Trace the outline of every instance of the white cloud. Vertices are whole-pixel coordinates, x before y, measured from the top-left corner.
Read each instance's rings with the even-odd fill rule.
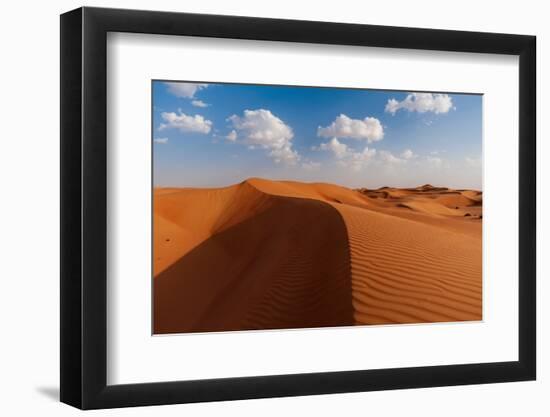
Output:
[[[400,157],[406,160],[412,159],[416,157],[417,155],[410,149],[405,149],[400,155]]]
[[[291,145],[280,148],[276,148],[271,150],[268,155],[273,158],[276,163],[283,163],[289,165],[295,165],[300,158],[299,154],[294,150],[292,150]]]
[[[209,133],[212,127],[212,122],[200,115],[190,116],[179,111],[179,114],[172,112],[164,112],[160,114],[165,123],[160,123],[159,130],[171,128],[177,129],[183,132],[193,132],[205,134]]]
[[[383,150],[379,152],[379,156],[381,161],[388,164],[401,164],[407,161],[406,160],[406,159],[401,158],[394,155],[390,152],[385,150]]]
[[[351,167],[352,170],[357,171],[361,170],[365,166],[372,161],[376,154],[376,150],[366,147],[360,152],[355,152],[349,148],[346,144],[342,143],[335,137],[326,143],[323,143],[316,149],[331,152],[335,156],[338,161],[339,165],[346,167]]]
[[[342,143],[335,137],[328,142],[321,144],[318,149],[321,150],[328,151],[332,152],[337,159],[342,159],[349,156],[349,152],[348,148],[346,144]]]
[[[194,98],[195,93],[200,90],[208,87],[208,84],[200,83],[175,82],[166,82],[165,84],[169,92],[177,97],[184,98]]]
[[[415,111],[421,113],[432,112],[436,114],[445,113],[449,112],[453,106],[452,99],[449,95],[445,94],[419,93],[410,93],[404,100],[400,101],[393,99],[389,99],[384,110],[394,115],[398,110],[403,109],[413,113]]]
[[[168,142],[168,138],[155,138],[152,140],[156,143],[161,144],[166,144]]]
[[[363,167],[367,165],[375,158],[376,154],[376,149],[372,149],[367,147],[366,146],[362,152],[355,152],[351,153],[350,164],[352,170],[356,171],[360,171]]]
[[[251,147],[259,147],[268,150],[268,155],[277,163],[284,163],[290,165],[294,165],[299,161],[300,156],[296,151],[292,149],[292,139],[294,135],[291,127],[287,125],[270,111],[265,109],[258,109],[256,110],[245,110],[242,117],[235,115],[230,116],[227,120],[231,122],[235,130],[239,132],[243,138],[245,144]]]
[[[196,107],[203,108],[207,107],[210,105],[200,100],[192,100],[191,104]]]
[[[237,132],[234,130],[233,130],[225,137],[230,141],[235,142],[237,138]]]
[[[341,113],[332,123],[331,125],[324,127],[319,126],[317,133],[319,137],[350,138],[360,140],[367,140],[368,143],[381,140],[384,135],[383,127],[378,119],[371,117],[367,117],[362,120],[356,119],[352,119]]]

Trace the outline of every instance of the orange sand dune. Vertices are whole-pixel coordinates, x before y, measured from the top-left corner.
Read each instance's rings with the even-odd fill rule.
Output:
[[[350,243],[353,291],[353,300],[356,322],[360,324],[432,322],[444,321],[481,320],[481,240],[429,225],[376,212],[366,212],[353,207],[341,206],[339,210],[345,220]]]
[[[481,320],[481,191],[455,190],[427,185],[411,189],[382,188],[377,190],[354,190],[330,184],[267,180],[255,178],[234,186],[216,189],[154,189],[154,331],[161,333],[338,326],[357,324],[404,323]]]
[[[219,189],[177,189],[173,190],[159,189],[154,190],[154,275],[156,275],[192,249],[210,237],[263,211],[269,204],[270,196],[260,193],[247,183]]]
[[[173,222],[192,233],[194,247],[181,257],[156,275],[154,281],[154,333],[194,332],[274,328],[322,327],[354,324],[351,290],[349,254],[346,231],[342,218],[329,206],[314,199],[283,198],[258,191],[247,182],[228,189],[182,191],[177,195],[171,194],[168,203],[162,193],[155,193],[155,213],[158,205],[162,216],[178,214]],[[164,246],[154,246],[154,257],[163,260],[167,252]],[[176,209],[184,204],[191,206],[182,208],[191,220],[189,225]],[[210,211],[218,212],[218,217],[210,215]]]

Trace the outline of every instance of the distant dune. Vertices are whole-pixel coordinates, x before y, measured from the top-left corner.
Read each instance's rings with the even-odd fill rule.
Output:
[[[374,324],[480,320],[482,288],[481,265],[482,193],[474,190],[456,190],[428,185],[406,189],[389,188],[353,190],[330,184],[264,180],[254,178],[230,187],[214,189],[154,189],[154,333],[170,333],[339,326]]]

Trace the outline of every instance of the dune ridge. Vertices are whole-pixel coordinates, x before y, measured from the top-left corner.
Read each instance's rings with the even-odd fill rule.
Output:
[[[351,256],[353,300],[356,324],[378,324],[481,320],[482,287],[481,282],[481,235],[476,236],[466,233],[457,233],[455,228],[446,227],[450,222],[448,217],[464,217],[464,208],[481,205],[480,193],[469,191],[461,192],[442,187],[434,187],[428,184],[414,189],[395,190],[388,187],[372,192],[366,189],[359,197],[356,191],[334,186],[327,187],[323,184],[306,184],[287,182],[272,184],[268,181],[255,179],[250,183],[263,191],[286,195],[321,198],[340,212],[347,228]],[[394,209],[404,208],[438,219],[443,218],[444,222],[428,224],[426,222],[381,212],[389,206]],[[372,196],[378,194],[385,200],[392,199],[393,203],[372,201]]]
[[[338,326],[349,325],[478,320],[482,319],[481,250],[481,225],[482,193],[475,190],[454,190],[427,184],[421,187],[400,189],[385,187],[375,190],[362,189],[354,190],[332,184],[269,180],[253,178],[233,186],[216,189],[156,189],[154,195],[154,323],[155,333]]]
[[[413,323],[424,322],[481,320],[481,266],[480,245],[474,238],[457,234],[440,228],[374,212],[368,212],[352,207],[343,206],[338,208],[344,218],[348,231],[351,255],[353,300],[357,324]]]
[[[267,209],[271,203],[268,195],[260,193],[246,182],[232,186],[216,189],[197,189],[155,190],[154,199],[154,254],[162,254],[154,259],[154,275],[158,274],[180,257],[210,237]]]
[[[354,324],[351,289],[349,250],[345,226],[338,212],[319,200],[284,197],[262,193],[246,182],[230,190],[218,190],[220,195],[212,196],[216,191],[210,190],[203,196],[193,191],[195,205],[201,205],[206,200],[218,204],[215,210],[223,214],[223,221],[209,215],[204,217],[194,212],[202,222],[198,236],[207,236],[184,255],[156,275],[154,279],[154,333],[169,333],[336,326]],[[239,197],[244,194],[250,199],[239,206]],[[185,204],[193,203],[183,197]]]

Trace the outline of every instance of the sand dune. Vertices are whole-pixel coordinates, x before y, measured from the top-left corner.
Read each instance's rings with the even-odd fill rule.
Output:
[[[354,307],[357,324],[400,323],[476,320],[481,319],[481,242],[477,239],[459,234],[437,227],[372,211],[368,212],[349,206],[338,207],[346,223],[350,244]]]
[[[209,215],[200,215],[193,210],[188,211],[196,216],[197,222],[193,226],[182,224],[186,229],[194,232],[196,238],[211,235],[154,277],[154,333],[196,332],[252,329],[318,327],[354,324],[351,290],[349,254],[346,229],[342,219],[330,206],[313,199],[284,198],[259,192],[247,182],[233,188],[200,193],[194,190],[195,199],[183,199],[188,205],[199,205],[203,212],[209,209],[205,201],[212,203],[224,221]],[[163,247],[155,249],[155,256],[164,257]],[[165,209],[164,201],[158,205]]]
[[[405,189],[390,188],[353,190],[332,184],[266,180],[255,178],[234,186],[216,189],[155,189],[154,197],[154,331],[160,333],[338,326],[357,324],[405,323],[474,320],[481,320],[481,225],[482,193],[474,190],[455,190],[428,185]]]

